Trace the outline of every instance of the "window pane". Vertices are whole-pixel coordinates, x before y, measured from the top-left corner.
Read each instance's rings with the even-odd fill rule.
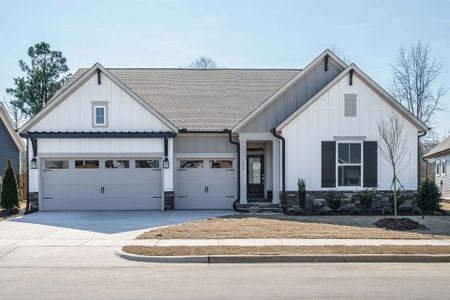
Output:
[[[251,184],[260,184],[262,183],[261,164],[261,157],[249,157],[248,160],[248,183]]]
[[[69,169],[69,161],[67,160],[46,160],[45,163],[45,169]]]
[[[97,160],[76,160],[75,163],[75,168],[78,169],[98,169],[99,167],[99,161]]]
[[[180,168],[203,168],[203,160],[180,160]]]
[[[96,107],[95,110],[95,118],[96,124],[105,124],[105,108],[103,107]]]
[[[349,163],[349,144],[345,143],[339,143],[338,146],[338,163]]]
[[[350,144],[350,163],[357,164],[361,163],[361,144],[357,143],[359,144]]]
[[[129,168],[129,160],[108,160],[106,161],[105,162],[105,168],[110,169],[118,169]]]
[[[361,167],[359,166],[339,166],[338,169],[338,185],[341,186],[360,186],[361,184]]]
[[[209,160],[209,168],[217,169],[221,169],[226,168],[224,169],[229,169],[233,167],[233,163],[232,160]]]
[[[136,160],[135,163],[135,168],[160,168],[160,161],[158,160]]]

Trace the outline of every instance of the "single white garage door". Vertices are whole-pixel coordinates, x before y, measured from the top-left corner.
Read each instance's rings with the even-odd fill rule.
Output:
[[[178,159],[177,164],[177,186],[175,204],[175,209],[232,209],[237,193],[237,185],[235,159],[199,159]]]
[[[43,159],[42,186],[42,210],[131,210],[160,209],[162,201],[162,183],[160,163],[160,159],[88,159]]]

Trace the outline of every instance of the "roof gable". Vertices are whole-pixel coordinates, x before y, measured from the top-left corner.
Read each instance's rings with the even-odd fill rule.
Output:
[[[313,97],[309,100],[294,113],[277,127],[277,131],[281,130],[316,101],[324,94],[339,82],[340,80],[351,72],[353,72],[353,75],[357,75],[372,89],[384,100],[401,114],[418,129],[423,132],[426,132],[429,128],[420,120],[416,117],[395,99],[391,96],[382,88],[374,81],[355,65],[351,64],[347,68],[320,91]]]
[[[443,155],[449,152],[450,152],[450,136],[449,136],[433,148],[427,153],[424,156],[424,158],[431,158]]]
[[[79,76],[71,79],[65,87],[60,90],[42,110],[19,129],[20,134],[21,133],[25,132],[38,123],[43,118],[65,100],[88,80],[99,70],[102,74],[106,76],[115,84],[135,100],[139,103],[153,115],[174,132],[177,132],[177,128],[146,102],[139,97],[135,92],[130,89],[101,65],[97,63],[89,69],[78,72]]]
[[[15,130],[11,119],[10,118],[8,113],[4,105],[0,101],[0,120],[5,126],[12,139],[13,139],[19,151],[24,151],[25,147],[23,142]]]

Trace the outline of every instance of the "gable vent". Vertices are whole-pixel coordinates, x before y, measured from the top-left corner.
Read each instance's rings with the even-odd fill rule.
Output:
[[[344,94],[345,110],[344,114],[346,118],[347,117],[356,117],[357,113],[357,95],[355,94]]]

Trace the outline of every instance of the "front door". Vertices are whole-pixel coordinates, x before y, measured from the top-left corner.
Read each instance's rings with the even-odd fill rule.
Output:
[[[248,155],[247,158],[247,198],[251,200],[252,199],[264,199],[264,155]]]

